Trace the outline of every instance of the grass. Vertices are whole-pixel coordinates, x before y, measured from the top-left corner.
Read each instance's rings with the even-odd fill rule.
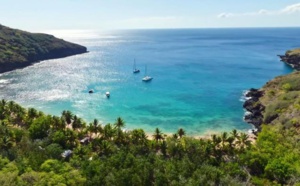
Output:
[[[290,50],[289,49],[286,53],[286,55],[292,56],[290,55],[300,55],[300,48],[295,48],[297,49]]]

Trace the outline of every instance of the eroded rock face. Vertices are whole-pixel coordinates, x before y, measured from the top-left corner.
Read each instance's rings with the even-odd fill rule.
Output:
[[[284,55],[277,55],[282,59],[280,60],[286,63],[296,70],[300,70],[300,54],[289,54],[288,52]]]
[[[244,116],[244,121],[248,123],[253,124],[259,131],[260,129],[260,125],[261,125],[263,121],[263,117],[262,113],[266,107],[259,102],[259,98],[263,96],[264,92],[257,89],[253,89],[253,88],[249,90],[249,92],[244,96],[248,99],[244,102],[243,106],[248,112],[248,114]]]

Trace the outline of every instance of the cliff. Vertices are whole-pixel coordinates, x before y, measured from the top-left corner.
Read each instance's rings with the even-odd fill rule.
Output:
[[[35,62],[43,60],[59,58],[87,52],[87,48],[83,46],[65,41],[61,39],[56,38],[52,35],[37,33],[30,33],[28,32],[10,28],[0,25],[0,73],[28,66]]]
[[[284,128],[296,127],[300,127],[300,72],[296,71],[296,72],[283,76],[279,76],[268,82],[260,89],[252,89],[248,92],[246,96],[248,99],[243,106],[248,112],[245,116],[245,121],[252,124],[260,130],[262,124],[280,124],[284,126]]]
[[[298,49],[289,50],[284,54],[286,55],[277,55],[281,58],[281,62],[282,61],[293,67],[294,69],[299,70],[300,70],[300,48],[296,48]]]

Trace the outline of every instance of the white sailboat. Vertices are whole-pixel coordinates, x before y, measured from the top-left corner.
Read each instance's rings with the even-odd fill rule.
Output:
[[[136,63],[134,58],[134,60],[133,73],[139,73],[140,71],[140,70],[136,68]]]
[[[147,82],[152,80],[153,78],[147,75],[147,64],[145,67],[145,75],[143,79],[142,77],[142,81],[143,81]]]

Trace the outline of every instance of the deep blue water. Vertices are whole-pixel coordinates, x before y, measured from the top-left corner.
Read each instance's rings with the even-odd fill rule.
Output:
[[[197,29],[151,30],[129,30],[105,32],[81,33],[74,36],[64,36],[65,39],[87,46],[90,52],[82,55],[42,62],[26,68],[6,73],[0,76],[0,98],[13,100],[27,107],[36,107],[49,114],[59,115],[64,110],[69,110],[89,122],[96,118],[104,124],[109,123],[114,123],[115,119],[120,116],[125,120],[127,129],[142,128],[151,133],[158,126],[164,133],[172,133],[182,127],[191,135],[202,135],[213,132],[228,131],[236,129],[245,131],[253,127],[243,122],[243,111],[241,99],[243,91],[252,87],[259,88],[269,80],[279,75],[290,73],[292,69],[279,61],[277,54],[282,54],[288,49],[299,47],[300,34],[300,28],[274,28],[256,29]],[[154,78],[151,82],[146,83],[141,81],[144,74],[145,65],[147,65],[148,74]],[[132,74],[133,62],[134,57],[141,74]],[[110,100],[105,97],[105,91],[111,91]],[[95,94],[87,94],[89,89],[95,89]]]

